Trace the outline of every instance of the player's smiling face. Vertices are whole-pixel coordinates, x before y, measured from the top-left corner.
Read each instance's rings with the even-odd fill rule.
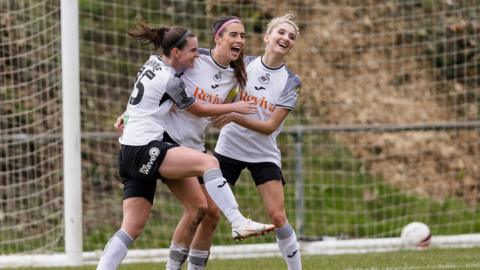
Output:
[[[231,23],[225,27],[222,34],[215,37],[216,47],[222,55],[226,60],[233,61],[237,60],[240,56],[244,46],[245,42],[245,29],[242,23]]]
[[[293,26],[288,23],[282,23],[277,26],[273,29],[271,33],[265,36],[266,48],[268,51],[278,53],[285,55],[292,49],[295,43],[296,39],[296,32]]]
[[[182,68],[192,68],[194,64],[195,59],[199,56],[198,51],[198,41],[196,37],[191,37],[187,39],[187,42],[185,46],[182,50],[178,50],[175,56],[176,56],[178,65]]]

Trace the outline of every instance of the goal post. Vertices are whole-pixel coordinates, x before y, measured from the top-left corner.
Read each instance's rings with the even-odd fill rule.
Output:
[[[79,23],[78,0],[61,0],[61,47],[62,69],[62,97],[63,155],[64,210],[66,264],[73,266],[82,265],[83,238],[82,223],[82,193],[81,160],[81,141],[80,118],[80,82]]]

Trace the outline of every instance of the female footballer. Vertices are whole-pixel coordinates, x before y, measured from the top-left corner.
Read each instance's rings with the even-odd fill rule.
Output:
[[[152,55],[140,70],[123,117],[124,124],[123,133],[119,140],[121,144],[119,159],[119,172],[123,182],[123,218],[121,227],[108,242],[96,269],[117,269],[127,253],[128,247],[142,232],[148,218],[153,203],[157,178],[174,179],[182,179],[194,176],[203,176],[206,191],[231,223],[234,230],[255,230],[259,233],[269,230],[270,226],[246,219],[241,213],[231,190],[222,175],[217,160],[211,156],[196,150],[163,141],[163,134],[167,125],[167,116],[174,103],[178,109],[202,116],[213,116],[230,112],[247,113],[255,113],[256,109],[246,102],[238,102],[230,104],[205,104],[186,94],[184,82],[180,79],[185,69],[192,68],[198,56],[198,41],[194,34],[180,26],[152,28],[146,23],[139,22],[136,28],[128,32],[133,37],[153,44],[155,49],[162,48],[162,56]],[[208,203],[204,200],[198,204],[199,213],[204,212]],[[195,188],[201,192],[198,182]],[[193,191],[187,189],[186,194]],[[199,214],[200,221],[203,215]]]

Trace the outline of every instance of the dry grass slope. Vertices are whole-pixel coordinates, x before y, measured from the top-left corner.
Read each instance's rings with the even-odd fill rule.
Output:
[[[419,54],[421,48],[406,41],[401,34],[408,30],[405,18],[395,15],[400,13],[397,7],[383,1],[376,2],[385,4],[350,6],[315,4],[311,10],[315,14],[307,14],[312,21],[304,29],[294,56],[290,58],[290,63],[303,79],[302,100],[312,124],[371,124],[388,123],[407,124],[423,122],[428,123],[459,120],[454,107],[446,102],[442,94],[443,88],[451,86],[452,82],[447,81],[439,82],[433,74],[432,69]],[[415,194],[443,200],[449,197],[459,197],[471,203],[479,200],[478,188],[480,171],[478,159],[479,148],[477,131],[458,131],[453,132],[417,132],[337,134],[336,139],[345,144],[357,158],[361,159],[368,171],[381,176],[390,183]],[[470,117],[475,119],[478,114],[478,106],[471,108]]]

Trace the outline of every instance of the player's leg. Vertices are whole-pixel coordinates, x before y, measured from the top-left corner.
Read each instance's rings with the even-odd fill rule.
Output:
[[[287,265],[289,270],[298,270],[302,269],[300,251],[296,235],[292,227],[289,223],[286,214],[284,203],[284,192],[282,182],[278,180],[269,181],[257,186],[259,192],[266,207],[268,214],[276,228],[275,230],[277,243]]]
[[[210,196],[221,209],[224,214],[231,223],[235,223],[244,219],[238,209],[238,205],[229,186],[226,182],[221,173],[219,168],[218,161],[213,157],[202,152],[184,147],[177,147],[169,150],[162,164],[159,169],[161,175],[168,179],[179,179],[194,176],[201,176],[203,175],[207,191]]]
[[[142,233],[149,216],[154,199],[158,175],[158,168],[169,145],[158,141],[152,141],[148,145],[142,146],[123,146],[119,155],[119,173],[123,183],[123,202],[122,204],[123,216],[121,228],[116,232],[108,242],[96,270],[115,270],[127,254],[128,246]],[[151,164],[147,169],[144,164]]]
[[[284,204],[284,192],[282,182],[278,180],[272,180],[257,186],[257,189],[266,207],[267,212],[273,224],[278,228],[282,227],[287,222],[287,218],[285,209]]]
[[[229,185],[221,173],[218,162],[214,157],[192,149],[184,147],[176,147],[168,150],[166,155],[159,169],[160,174],[167,179],[180,179],[192,176],[199,176],[203,175],[206,189],[209,195],[232,225],[233,228],[247,229],[256,233],[247,236],[257,235],[273,229],[273,225],[258,223],[245,218],[238,209],[238,205]]]
[[[180,220],[173,234],[171,243],[169,256],[166,268],[168,270],[179,270],[188,257],[189,251],[189,247],[196,232],[198,226],[205,215],[207,208],[207,197],[204,193],[198,182],[197,177],[192,177],[180,180],[164,180],[174,196],[183,204],[184,211]]]
[[[190,246],[190,251],[188,261],[188,270],[201,270],[205,269],[210,253],[210,249],[213,242],[213,237],[221,216],[220,210],[209,196],[204,185],[201,186],[207,198],[208,206],[205,216],[200,224],[197,229],[196,233],[192,242]]]
[[[273,230],[276,226],[269,224],[265,227],[259,225],[263,225],[248,219],[241,224],[232,227],[232,237],[236,240],[240,240],[244,239],[248,237],[262,235]],[[233,186],[237,180],[242,170],[246,167],[246,163],[238,160],[234,159],[215,153],[214,155],[219,162],[222,173],[225,177],[226,181]],[[208,185],[206,185],[206,186],[208,190]]]
[[[129,245],[142,233],[151,209],[152,203],[146,199],[141,197],[131,197],[133,198],[128,198],[123,201],[123,218],[121,227],[112,237],[108,242],[105,248],[102,256],[97,267],[97,270],[112,270],[117,269],[120,264],[123,260],[127,253]]]
[[[257,189],[266,207],[267,212],[272,222],[276,227],[275,231],[277,243],[282,254],[288,266],[288,270],[298,270],[302,268],[299,248],[296,235],[292,227],[288,221],[285,208],[283,183],[284,185],[283,176],[280,167],[273,163],[269,162],[263,162],[259,163],[248,163],[247,167],[250,171],[257,186]]]

